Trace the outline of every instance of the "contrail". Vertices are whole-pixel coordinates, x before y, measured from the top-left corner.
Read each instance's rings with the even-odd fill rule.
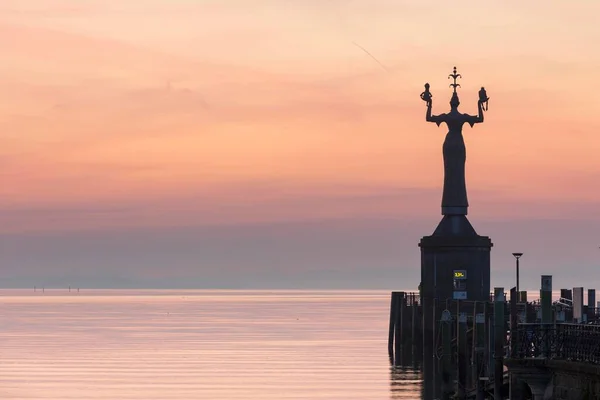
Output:
[[[387,72],[389,73],[390,71],[376,58],[367,50],[363,47],[356,43],[357,42],[352,41],[353,44],[362,50],[375,61]]]

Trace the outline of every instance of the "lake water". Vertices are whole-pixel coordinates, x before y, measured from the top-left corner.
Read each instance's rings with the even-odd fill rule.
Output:
[[[99,291],[83,290],[79,293],[55,289],[42,292],[5,290],[0,291],[0,399],[119,399],[205,399],[209,400],[232,399],[301,399],[305,400],[322,399],[417,399],[421,397],[420,375],[412,370],[392,371],[387,356],[387,335],[389,316],[389,292],[351,291]]]

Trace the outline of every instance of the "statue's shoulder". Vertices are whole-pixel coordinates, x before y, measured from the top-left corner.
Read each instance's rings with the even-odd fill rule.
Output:
[[[455,113],[450,113],[446,114],[447,118],[455,122],[463,121],[467,121],[474,116],[472,116],[468,114],[459,112],[453,112]]]
[[[463,120],[468,121],[472,119],[477,118],[477,116],[476,115],[472,115],[465,113],[461,113],[460,116],[461,116]]]

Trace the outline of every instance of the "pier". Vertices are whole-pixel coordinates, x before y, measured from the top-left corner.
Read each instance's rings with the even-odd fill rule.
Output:
[[[423,379],[423,400],[472,399],[516,400],[535,399],[577,400],[600,399],[600,324],[594,289],[588,290],[588,302],[584,306],[584,288],[562,289],[559,300],[552,301],[552,275],[541,275],[539,300],[528,301],[526,292],[520,291],[519,273],[521,252],[512,253],[516,260],[516,285],[506,293],[503,287],[491,287],[491,251],[493,244],[490,237],[478,234],[467,217],[469,205],[465,179],[466,150],[462,127],[483,123],[489,98],[483,86],[479,92],[476,116],[459,112],[458,78],[462,78],[455,66],[450,75],[452,92],[449,112],[436,115],[432,111],[433,97],[430,84],[426,83],[420,97],[426,104],[425,120],[440,126],[443,122],[448,128],[442,149],[444,173],[441,207],[442,218],[432,234],[421,238],[419,244],[421,255],[421,280],[417,293],[393,292],[391,298],[388,352],[392,366],[419,365]]]
[[[541,280],[545,290],[540,290],[540,300],[527,302],[526,291],[517,296],[516,286],[508,294],[501,288],[495,288],[488,301],[472,301],[449,299],[442,301],[434,300],[430,315],[424,314],[420,295],[410,292],[392,292],[391,299],[388,350],[391,364],[395,367],[418,366],[422,368],[424,379],[424,399],[431,399],[565,399],[583,399],[587,392],[600,398],[600,312],[594,305],[595,289],[588,289],[588,305],[583,304],[583,288],[562,289],[560,299],[551,302],[551,276],[544,275]],[[431,343],[423,341],[423,329],[428,318],[432,321],[433,339]],[[590,382],[599,382],[597,390],[590,386]],[[581,382],[579,386],[568,385],[572,381]],[[573,290],[581,295],[572,300]]]

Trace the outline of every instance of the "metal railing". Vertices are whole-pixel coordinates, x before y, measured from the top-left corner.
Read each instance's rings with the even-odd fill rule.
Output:
[[[600,364],[600,326],[595,325],[526,323],[518,325],[515,335],[511,335],[512,354],[513,358],[544,358],[596,364]]]

